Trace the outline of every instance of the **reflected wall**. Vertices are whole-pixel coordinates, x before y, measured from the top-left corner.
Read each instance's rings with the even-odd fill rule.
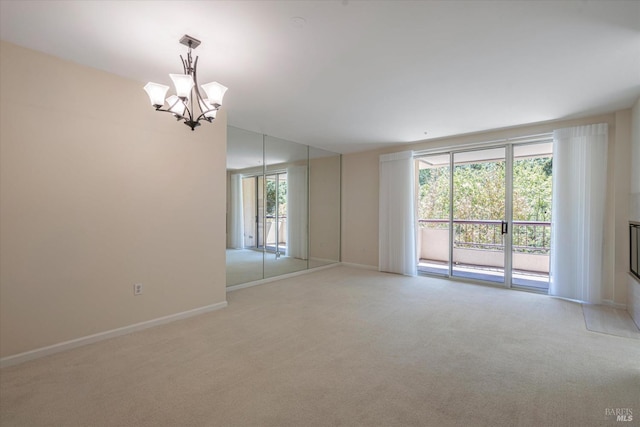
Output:
[[[229,126],[228,130],[227,161],[227,286],[234,286],[339,262],[340,258],[340,184],[341,158],[339,154]]]
[[[341,210],[340,206],[341,194],[341,156],[332,152],[310,147],[309,152],[309,268],[340,262],[340,250]]]

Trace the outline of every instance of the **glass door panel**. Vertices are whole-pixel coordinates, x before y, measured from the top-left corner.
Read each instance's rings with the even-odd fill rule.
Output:
[[[257,202],[258,198],[257,189],[257,177],[254,176],[250,177],[242,177],[243,218],[244,238],[244,249],[256,249],[258,246],[258,219]]]
[[[265,237],[265,196],[264,198],[265,190],[265,176],[259,176],[255,179],[257,179],[257,216],[256,220],[257,224],[257,240],[259,249],[264,249]]]
[[[288,141],[266,136],[265,141],[265,179],[264,188],[265,204],[264,211],[265,233],[264,243],[265,247],[264,268],[265,278],[308,269],[308,232],[309,228],[308,197],[308,147]]]
[[[277,259],[286,253],[286,237],[287,187],[286,172],[267,175],[265,178],[265,192],[266,200],[265,223],[265,240],[264,245],[266,250],[273,252]]]
[[[227,181],[226,262],[227,286],[234,286],[340,261],[340,211],[341,155],[294,142],[271,137],[227,125]]]
[[[514,286],[547,291],[549,284],[549,278],[551,226],[552,178],[552,142],[543,143],[515,145],[513,149],[513,189],[512,272],[512,285]]]
[[[450,232],[449,222],[450,212],[450,153],[425,156],[416,159],[418,175],[417,177],[418,223],[417,250],[418,254],[418,272],[423,273],[448,276],[449,270],[450,250],[449,252]]]
[[[263,279],[263,253],[261,247],[262,225],[262,177],[264,170],[263,135],[230,126],[227,126],[227,225],[226,272],[226,286],[232,286]],[[237,186],[233,183],[238,177],[242,183]]]
[[[505,283],[505,242],[504,235],[508,232],[506,218],[506,152],[504,147],[453,153],[453,187],[451,226],[453,237],[450,249],[452,257],[452,276],[457,277],[501,283]]]
[[[341,246],[340,234],[341,224],[340,210],[335,208],[340,206],[341,194],[341,155],[313,147],[309,147],[309,269],[339,262]]]
[[[266,250],[276,253],[277,244],[278,227],[277,214],[277,206],[278,202],[277,197],[277,174],[265,175],[265,195],[264,236],[264,240],[263,244]]]

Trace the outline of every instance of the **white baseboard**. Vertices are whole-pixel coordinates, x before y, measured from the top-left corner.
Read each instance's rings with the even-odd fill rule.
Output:
[[[610,300],[602,300],[602,305],[613,307],[613,308],[626,310],[627,308],[626,304],[616,303],[614,301]]]
[[[341,265],[349,267],[359,268],[362,269],[378,271],[378,267],[376,266],[367,265],[354,263],[342,262]]]
[[[0,359],[0,368],[8,367],[53,354],[100,341],[124,335],[137,331],[191,317],[221,309],[227,306],[227,301],[218,303],[182,312],[150,320],[119,328],[75,339],[40,348],[10,356],[5,357]]]
[[[339,263],[339,261],[334,259],[321,258],[317,257],[310,257],[309,260],[312,261],[319,262],[325,264],[334,264]]]
[[[259,280],[236,285],[229,286],[226,288],[227,292],[233,291],[246,288],[260,285],[276,281],[298,276],[322,270],[335,267],[342,264],[338,262],[334,262],[333,264],[326,265],[303,270],[286,274],[276,276]]]
[[[624,304],[616,303],[611,300],[602,300],[601,303],[597,304],[590,303],[580,300],[562,297],[551,295],[549,295],[550,297],[576,303],[583,305],[598,305],[611,307],[613,308],[626,310],[626,305]]]

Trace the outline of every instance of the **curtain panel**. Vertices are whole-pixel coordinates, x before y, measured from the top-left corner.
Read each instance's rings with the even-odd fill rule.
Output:
[[[415,182],[415,164],[412,150],[380,156],[379,231],[379,271],[395,273],[413,276],[417,275],[417,264],[415,222],[415,194],[414,190]]]
[[[287,254],[288,256],[305,260],[308,258],[308,242],[307,238],[308,208],[308,183],[307,166],[291,166],[287,168]]]
[[[553,134],[553,186],[551,264],[549,294],[580,301],[597,304],[602,302],[604,217],[606,192],[608,127],[606,123],[555,130]]]

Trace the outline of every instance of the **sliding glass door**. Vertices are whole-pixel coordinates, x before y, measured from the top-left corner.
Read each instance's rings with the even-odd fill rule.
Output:
[[[512,268],[512,286],[547,291],[549,286],[549,277],[551,234],[552,179],[552,142],[547,142],[540,143],[516,145],[513,149],[514,162],[513,167],[513,197]]]
[[[259,218],[261,216],[262,202],[262,176],[249,176],[242,178],[242,208],[244,238],[244,248],[250,249],[254,249],[258,248],[261,234],[262,234],[261,225]]]
[[[445,276],[450,276],[450,207],[451,203],[450,192],[451,183],[450,174],[451,155],[449,153],[420,156],[416,161],[417,181],[417,210],[418,220],[417,233],[418,271],[421,273]]]
[[[452,276],[501,283],[505,283],[505,246],[507,242],[508,226],[506,207],[506,147],[453,153],[452,208],[452,243],[450,247],[453,261],[452,266]]]
[[[277,258],[286,254],[287,242],[286,243],[287,219],[287,185],[286,172],[269,174],[265,176],[265,189],[266,209],[264,217],[265,226],[264,241],[264,248],[268,251],[273,252]]]
[[[437,275],[538,290],[548,290],[549,264],[551,200],[552,143],[547,141],[533,143],[514,144],[471,150],[464,150],[424,155],[416,159],[417,165],[418,263],[418,271],[424,274]]]

